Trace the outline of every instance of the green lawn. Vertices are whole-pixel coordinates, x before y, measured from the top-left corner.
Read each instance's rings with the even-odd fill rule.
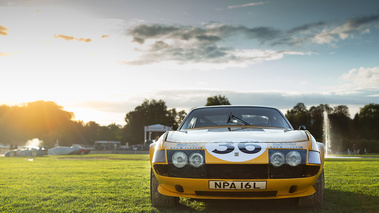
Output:
[[[10,158],[0,157],[0,212],[179,212],[193,212],[197,211],[208,212],[337,212],[376,212],[379,207],[379,158],[332,158],[326,160],[325,170],[326,186],[324,207],[318,210],[304,209],[289,205],[292,202],[274,201],[229,201],[217,202],[213,201],[202,202],[183,199],[177,209],[158,209],[151,207],[149,199],[149,171],[148,155],[89,155],[84,156],[47,156],[35,158],[31,161],[24,157]]]

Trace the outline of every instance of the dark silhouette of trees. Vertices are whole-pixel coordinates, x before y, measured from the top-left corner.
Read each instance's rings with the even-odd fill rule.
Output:
[[[52,147],[58,139],[60,145],[65,145],[69,146],[75,144],[94,145],[95,141],[100,140],[107,140],[129,142],[130,145],[143,143],[144,133],[144,126],[156,124],[161,124],[177,129],[186,115],[185,111],[178,111],[174,108],[168,109],[164,100],[144,100],[142,104],[138,106],[132,111],[128,112],[125,117],[126,125],[123,127],[115,124],[111,124],[107,126],[102,126],[93,121],[86,123],[73,120],[73,113],[65,111],[62,107],[51,101],[36,101],[17,106],[0,105],[0,143],[19,146],[23,145],[29,140],[36,138],[44,141],[44,145]],[[308,110],[304,103],[298,103],[291,109],[287,111],[286,116],[296,130],[301,125],[305,125],[317,140],[324,142],[323,129],[324,112],[327,112],[331,127],[332,152],[343,152],[354,147],[363,151],[365,148],[370,152],[379,152],[379,104],[373,103],[363,106],[357,114],[351,119],[348,107],[344,105],[332,107],[326,104],[321,104],[317,106],[311,106]],[[220,104],[230,104],[226,97],[220,95],[207,98],[207,105]]]
[[[332,151],[337,152],[346,152],[347,148],[351,150],[354,143],[356,148],[363,150],[365,148],[372,152],[379,152],[379,133],[378,129],[379,123],[379,104],[369,104],[360,109],[359,113],[355,115],[354,119],[350,119],[349,108],[345,105],[338,105],[333,108],[326,104],[321,104],[318,106],[312,106],[308,111],[304,103],[297,103],[292,109],[287,111],[286,116],[296,130],[299,125],[306,125],[307,128],[318,141],[324,142],[324,132],[323,128],[324,120],[324,113],[326,110],[330,125],[330,133],[331,131],[330,139],[332,142]]]
[[[0,128],[3,134],[0,135],[0,141],[4,141],[5,143],[17,145],[23,145],[28,140],[35,138],[43,139],[58,138],[64,135],[65,128],[62,128],[70,125],[73,114],[63,110],[63,107],[59,106],[53,102],[37,101],[24,104],[25,105],[9,107],[3,104],[0,108]]]
[[[293,108],[293,109],[287,111],[286,116],[287,118],[291,123],[293,127],[293,128],[298,129],[299,126],[304,125],[308,127],[308,111],[304,103],[297,103]]]
[[[369,103],[371,104],[366,105],[360,109],[359,113],[356,114],[353,121],[353,128],[355,131],[355,136],[353,141],[349,141],[351,145],[356,144],[359,149],[359,147],[364,150],[365,148],[370,152],[379,152],[379,133],[378,129],[379,125],[379,104]]]
[[[228,99],[224,96],[219,95],[217,96],[218,95],[210,97],[207,98],[207,102],[205,106],[222,105],[231,105]]]
[[[368,139],[379,139],[379,104],[374,104],[373,103],[366,105],[360,109],[359,113],[355,116],[354,121],[355,127],[357,128],[358,132],[358,137],[362,138],[364,137]]]
[[[171,127],[174,129],[176,129],[184,118],[186,114],[184,111],[177,112],[175,108],[168,110],[166,104],[162,99],[158,101],[154,99],[150,101],[145,99],[142,104],[138,106],[132,111],[126,114],[125,118],[126,124],[124,128],[123,141],[129,143],[129,145],[136,144],[140,144],[144,143],[144,126],[156,124],[160,124]]]
[[[36,101],[17,106],[0,105],[0,143],[21,146],[25,144],[29,139],[37,138],[43,141],[45,146],[53,147],[57,140],[60,145],[64,145],[68,146],[75,144],[93,145],[95,140],[115,140],[120,141],[122,136],[122,127],[112,124],[108,126],[101,126],[93,121],[85,124],[81,121],[76,121],[72,120],[74,116],[71,112],[64,111],[62,107],[51,101]]]
[[[308,112],[309,119],[307,128],[311,133],[312,131],[312,135],[320,141],[323,141],[323,133],[324,135],[323,129],[324,111],[325,111],[329,114],[332,110],[332,109],[329,105],[325,104],[321,104],[318,106],[311,106]]]

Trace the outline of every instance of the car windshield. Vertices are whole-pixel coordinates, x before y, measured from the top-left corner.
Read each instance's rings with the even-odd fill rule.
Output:
[[[292,129],[288,122],[282,114],[278,110],[273,108],[259,107],[211,107],[207,108],[201,108],[193,110],[186,118],[180,128],[180,129],[187,129],[212,126],[237,125],[244,125],[263,126],[284,128],[288,129]]]

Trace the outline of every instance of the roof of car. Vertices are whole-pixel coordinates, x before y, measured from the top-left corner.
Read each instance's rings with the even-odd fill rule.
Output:
[[[215,105],[211,106],[202,106],[194,108],[195,109],[210,108],[218,108],[233,107],[252,107],[263,108],[267,108],[278,109],[275,107],[268,106],[254,105]]]

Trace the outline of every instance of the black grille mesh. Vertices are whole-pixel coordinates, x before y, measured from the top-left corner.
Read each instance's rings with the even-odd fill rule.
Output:
[[[155,170],[159,175],[173,177],[189,178],[212,179],[270,179],[293,178],[298,178],[314,176],[317,174],[320,169],[320,166],[309,166],[302,164],[296,167],[292,167],[288,165],[284,165],[278,168],[265,164],[207,164],[199,168],[194,168],[188,165],[183,168],[178,169],[172,164],[167,165],[161,164],[155,164],[154,167]]]

